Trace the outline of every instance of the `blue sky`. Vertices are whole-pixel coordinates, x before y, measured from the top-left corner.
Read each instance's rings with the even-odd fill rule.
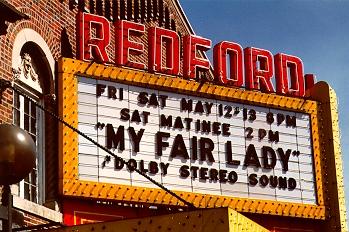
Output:
[[[299,57],[303,60],[305,73],[312,73],[316,75],[318,81],[323,80],[330,84],[336,91],[339,102],[342,152],[344,163],[344,169],[345,183],[349,183],[349,64],[349,1],[298,1],[228,0],[179,0],[196,34],[211,39],[213,45],[223,40],[238,42],[243,48],[251,46],[266,49],[275,54],[281,52]],[[346,184],[346,189],[347,209],[349,209],[349,184]],[[208,53],[210,60],[213,54]]]

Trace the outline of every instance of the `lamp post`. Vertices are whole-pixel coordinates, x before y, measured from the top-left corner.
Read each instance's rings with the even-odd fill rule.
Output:
[[[12,232],[12,196],[10,186],[11,185],[19,182],[26,177],[35,166],[35,162],[36,152],[35,144],[31,136],[27,132],[20,128],[16,126],[8,124],[0,124],[0,185],[4,185],[3,186],[2,202],[3,206],[7,206],[7,220],[4,221],[2,230]]]

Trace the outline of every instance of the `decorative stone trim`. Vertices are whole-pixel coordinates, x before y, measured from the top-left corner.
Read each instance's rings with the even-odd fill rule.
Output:
[[[63,218],[62,213],[53,210],[43,206],[30,201],[24,199],[17,196],[13,195],[13,207],[33,215],[49,220],[53,222],[62,222]]]

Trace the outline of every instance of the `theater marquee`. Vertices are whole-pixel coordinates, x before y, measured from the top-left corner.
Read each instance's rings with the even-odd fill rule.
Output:
[[[133,171],[137,168],[196,206],[201,207],[229,206],[239,211],[318,218],[325,218],[323,196],[318,125],[317,102],[299,98],[295,98],[219,86],[209,83],[203,83],[131,70],[67,59],[63,59],[61,65],[60,93],[62,97],[61,114],[67,121],[126,161],[128,166],[114,158],[108,163],[104,163],[107,153],[65,127],[61,128],[61,163],[62,175],[61,190],[63,195],[83,197],[105,200],[119,200],[127,202],[140,202],[154,204],[179,205],[183,204]]]

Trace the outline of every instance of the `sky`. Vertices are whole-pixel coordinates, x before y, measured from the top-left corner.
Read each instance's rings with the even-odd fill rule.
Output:
[[[312,73],[316,75],[317,81],[326,81],[336,91],[339,103],[339,120],[341,132],[341,139],[345,184],[349,182],[349,63],[349,16],[348,12],[349,6],[349,0],[318,1],[312,0],[297,1],[251,0],[179,0],[187,17],[196,34],[212,40],[212,46],[223,40],[235,42],[244,47],[254,47],[266,49],[275,54],[282,52],[302,58],[305,73]],[[347,210],[349,208],[349,184],[345,185]],[[212,60],[212,54],[208,51],[207,56]]]

